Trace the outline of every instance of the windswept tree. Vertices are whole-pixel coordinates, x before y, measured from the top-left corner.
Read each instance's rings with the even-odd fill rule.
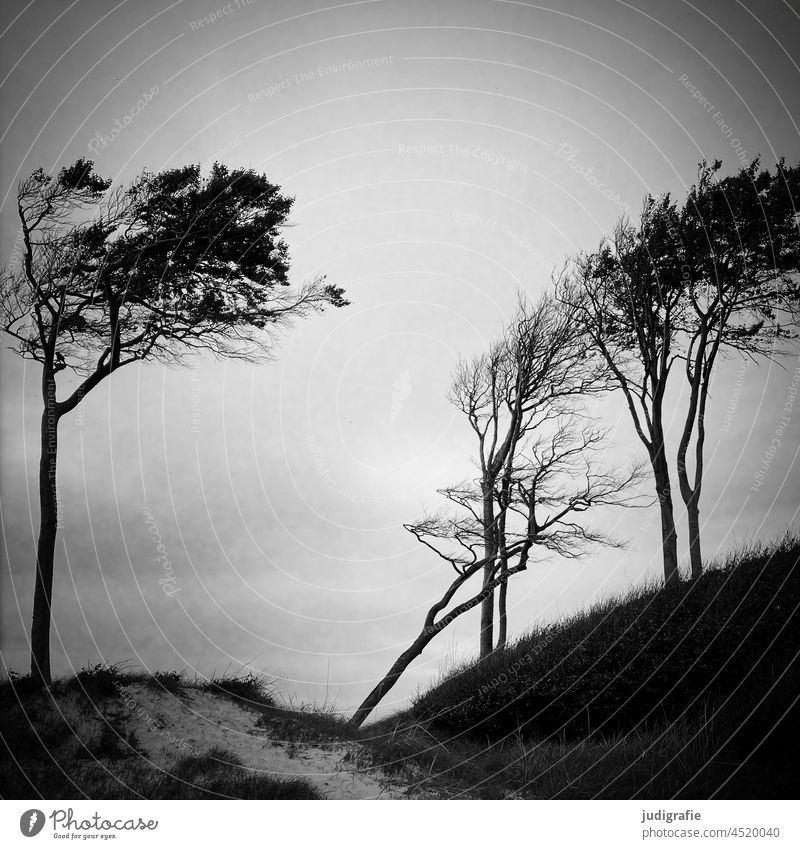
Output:
[[[92,163],[82,159],[51,177],[40,168],[19,185],[17,205],[23,244],[21,267],[6,267],[0,279],[3,329],[12,339],[16,353],[41,365],[42,418],[39,487],[41,518],[38,538],[31,636],[31,674],[46,684],[51,680],[49,643],[54,557],[58,511],[56,479],[59,421],[102,381],[121,367],[147,359],[174,365],[195,352],[255,361],[269,356],[272,346],[271,330],[330,305],[346,305],[342,290],[319,279],[301,288],[288,287],[289,251],[281,235],[293,202],[263,175],[215,164],[205,178],[197,165],[142,175],[126,187],[114,188],[94,172]],[[78,386],[64,397],[58,398],[58,376],[66,370],[81,377]]]
[[[721,357],[733,353],[755,360],[783,355],[797,335],[800,306],[800,218],[800,167],[779,162],[773,174],[761,169],[758,159],[729,177],[718,178],[721,163],[701,164],[698,181],[691,189],[672,226],[673,251],[680,259],[687,308],[684,319],[685,373],[690,396],[677,453],[677,469],[680,492],[687,510],[691,572],[693,578],[703,573],[699,505],[704,473],[705,413],[715,365]],[[686,458],[694,439],[694,467],[691,471]]]
[[[636,433],[645,447],[653,473],[660,508],[664,578],[667,586],[679,582],[676,528],[664,424],[664,400],[670,374],[681,353],[679,337],[686,306],[681,258],[674,252],[673,228],[677,210],[668,195],[659,199],[647,198],[639,225],[634,226],[624,220],[619,222],[611,239],[603,242],[596,252],[579,255],[557,280],[557,296],[570,310],[594,348],[604,359],[618,389],[623,393]]]
[[[515,440],[495,486],[491,543],[487,554],[482,471],[479,479],[441,491],[451,508],[404,527],[450,566],[456,576],[443,594],[428,611],[419,635],[399,657],[350,719],[351,726],[359,727],[427,645],[454,620],[481,604],[515,575],[526,571],[531,561],[554,553],[571,559],[582,555],[595,544],[619,545],[612,537],[585,524],[583,513],[600,506],[638,506],[642,503],[634,488],[641,479],[641,466],[634,464],[625,471],[604,469],[597,460],[606,434],[578,412],[561,405],[553,396],[555,376],[567,377],[540,360],[541,369],[525,380],[528,411],[522,421],[528,423],[532,414],[537,423],[518,428],[524,435]],[[527,344],[540,350],[550,349],[557,323],[543,322],[527,338]],[[525,358],[510,370],[510,384],[519,384],[515,368],[525,369]],[[550,301],[542,303],[548,312],[556,307]]]
[[[590,352],[580,329],[565,310],[548,295],[532,305],[520,299],[516,312],[499,339],[486,353],[458,364],[451,387],[450,400],[466,418],[476,438],[478,480],[443,491],[450,500],[474,513],[479,522],[486,562],[482,576],[486,585],[493,580],[504,518],[502,503],[507,497],[518,448],[534,432],[565,409],[575,399],[607,389],[608,375],[605,363]],[[494,649],[494,593],[490,591],[482,602],[479,647],[480,657],[487,657]],[[503,581],[498,590],[498,649],[505,645],[507,637],[507,583]]]
[[[687,510],[692,577],[702,574],[699,507],[704,472],[705,412],[715,366],[724,355],[737,352],[752,359],[777,357],[796,336],[800,301],[800,240],[798,236],[798,200],[800,196],[800,169],[779,163],[773,173],[761,170],[757,160],[727,178],[717,178],[721,163],[701,164],[698,180],[680,206],[667,195],[656,200],[648,196],[639,225],[619,222],[613,237],[596,252],[579,256],[558,282],[559,298],[573,308],[597,351],[603,355],[626,401],[637,433],[649,453],[660,505],[665,582],[671,584],[679,580],[674,508],[663,418],[664,395],[676,362],[688,381],[688,401],[678,445],[676,466],[680,493]],[[694,440],[694,467],[690,470],[688,455]]]

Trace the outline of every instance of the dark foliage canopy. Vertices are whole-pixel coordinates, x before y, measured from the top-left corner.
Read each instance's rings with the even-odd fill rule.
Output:
[[[342,290],[319,278],[300,288],[289,287],[289,248],[281,236],[294,202],[262,174],[215,163],[206,177],[197,164],[155,173],[144,172],[128,186],[112,189],[111,183],[95,174],[92,161],[81,159],[52,177],[39,169],[19,186],[18,207],[24,245],[22,268],[7,268],[2,276],[4,329],[16,340],[15,349],[21,356],[52,365],[54,374],[67,367],[100,378],[119,366],[145,358],[174,363],[195,350],[218,355],[253,360],[269,354],[273,339],[265,331],[323,307],[346,305]]]

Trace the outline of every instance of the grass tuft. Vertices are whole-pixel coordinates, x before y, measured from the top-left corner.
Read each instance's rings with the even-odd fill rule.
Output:
[[[258,674],[251,671],[245,674],[229,676],[228,675],[216,676],[200,684],[200,689],[232,698],[244,704],[255,708],[272,707],[276,705],[273,689],[274,679],[264,674]]]

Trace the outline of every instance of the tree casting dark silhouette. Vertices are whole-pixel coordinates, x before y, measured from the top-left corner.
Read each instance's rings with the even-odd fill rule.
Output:
[[[582,520],[583,512],[601,506],[639,506],[642,500],[630,491],[641,479],[642,466],[634,463],[628,470],[605,471],[596,460],[607,434],[587,420],[573,404],[583,388],[591,392],[602,384],[602,370],[598,373],[585,354],[581,363],[570,359],[581,346],[569,314],[547,297],[532,309],[521,303],[518,313],[487,360],[460,366],[457,376],[458,398],[470,399],[464,408],[480,441],[494,441],[495,387],[504,386],[501,404],[518,409],[517,424],[505,434],[510,446],[494,490],[491,542],[487,554],[484,508],[484,468],[479,465],[479,479],[440,491],[457,511],[432,515],[404,527],[448,564],[457,575],[440,599],[429,609],[421,631],[363,702],[350,720],[351,727],[359,727],[415,658],[419,656],[432,639],[458,617],[484,603],[495,591],[528,567],[533,547],[569,558],[581,556],[592,544],[621,545],[608,535],[587,526]],[[476,575],[483,575],[481,590],[450,608],[457,593]],[[486,362],[494,375],[486,382]],[[490,424],[477,415],[480,408]]]
[[[216,162],[205,179],[195,165],[154,173],[145,172],[128,186],[116,188],[95,173],[92,162],[82,159],[51,177],[40,168],[19,185],[17,204],[23,243],[21,268],[6,266],[0,279],[3,330],[13,338],[16,354],[41,364],[42,417],[39,486],[41,518],[37,549],[31,636],[31,676],[48,685],[51,679],[49,641],[58,504],[56,484],[59,421],[105,378],[123,366],[146,359],[179,364],[188,354],[201,353],[252,361],[270,356],[271,340],[268,330],[326,307],[345,305],[343,291],[320,278],[298,289],[288,288],[288,247],[279,234],[294,202],[264,176],[245,169],[231,170]],[[57,376],[64,370],[79,374],[81,382],[66,398],[57,398]]]

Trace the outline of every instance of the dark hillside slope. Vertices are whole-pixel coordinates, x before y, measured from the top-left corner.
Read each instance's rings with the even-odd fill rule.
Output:
[[[788,535],[778,543],[751,547],[728,557],[724,563],[708,570],[700,579],[667,591],[653,587],[633,590],[627,596],[602,603],[559,624],[530,632],[504,651],[478,663],[460,667],[415,700],[411,713],[419,720],[429,720],[448,733],[496,739],[518,732],[538,738],[618,733],[676,720],[702,718],[728,749],[738,743],[756,746],[777,722],[796,724],[796,710],[791,709],[800,692],[797,658],[800,646],[800,536]]]

